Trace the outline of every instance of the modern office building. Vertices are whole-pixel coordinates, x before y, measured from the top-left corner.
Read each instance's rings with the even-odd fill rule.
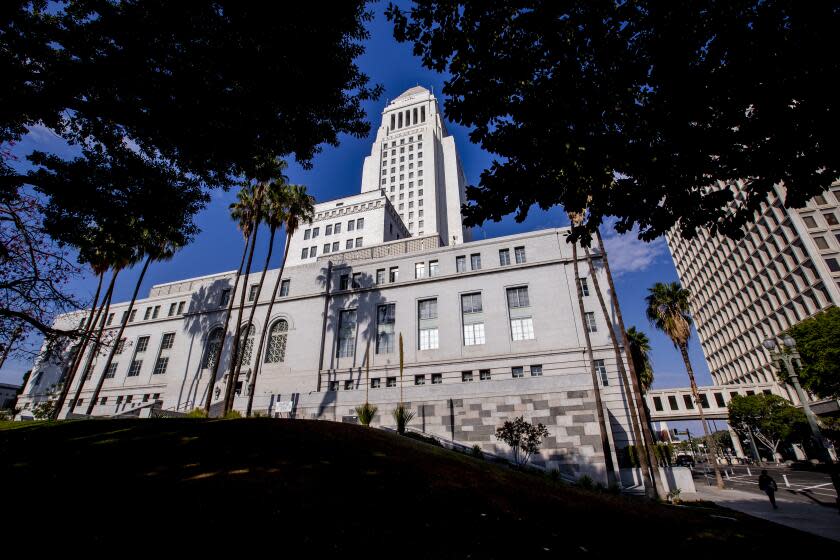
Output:
[[[784,207],[784,189],[778,186],[745,228],[745,235],[740,241],[701,232],[693,239],[683,239],[672,230],[666,237],[681,282],[692,294],[692,312],[705,357],[716,385],[739,383],[761,383],[777,381],[768,351],[761,344],[766,337],[780,334],[793,325],[831,306],[840,304],[840,184],[834,184],[830,189],[812,199],[805,208],[791,209]],[[779,388],[794,402],[799,402],[790,388],[783,384]],[[744,200],[744,192],[735,185],[737,199]]]
[[[209,398],[217,409],[232,378],[230,355],[236,319],[231,321],[226,337],[222,327],[228,302],[246,290],[246,307],[256,302],[255,320],[249,329],[243,322],[243,368],[235,387],[235,408],[244,411],[255,366],[261,364],[253,394],[255,411],[277,415],[356,422],[355,407],[368,399],[380,409],[373,425],[393,426],[392,411],[402,399],[416,414],[411,427],[467,446],[478,445],[488,452],[507,452],[493,435],[503,421],[520,416],[545,424],[550,433],[536,462],[576,476],[586,473],[603,481],[605,458],[596,410],[591,366],[595,369],[613,455],[632,440],[628,410],[607,328],[614,326],[614,317],[602,314],[583,252],[578,252],[585,313],[581,318],[567,229],[553,229],[470,242],[456,213],[462,196],[463,180],[451,138],[445,134],[433,97],[424,89],[412,88],[389,105],[372,153],[365,165],[362,193],[318,204],[315,219],[294,237],[277,302],[267,317],[269,298],[279,270],[268,271],[264,290],[258,293],[255,273],[232,295],[233,271],[157,285],[129,311],[127,302],[114,304],[105,320],[106,333],[114,333],[124,316],[128,323],[113,364],[104,372],[105,357],[89,355],[92,365],[77,405],[86,410],[96,383],[104,374],[104,387],[95,404],[94,415],[140,414],[152,408],[182,413],[204,405],[219,344],[223,346],[217,383]],[[421,133],[431,184],[397,180],[392,194],[390,166],[384,184],[368,183],[372,164],[378,182],[380,153],[387,140],[390,163],[392,143],[419,146]],[[70,347],[55,355],[41,354],[20,402],[26,408],[48,398],[63,383]],[[404,200],[425,200],[434,213],[415,217],[394,194],[409,193]],[[86,311],[60,317],[57,326],[77,325]],[[588,359],[584,328],[590,332],[595,363]],[[268,334],[264,348],[258,353],[259,334],[266,325]],[[403,340],[404,370],[400,372],[399,339]],[[595,266],[602,287],[608,284],[600,266]],[[414,219],[414,232],[403,221]]]

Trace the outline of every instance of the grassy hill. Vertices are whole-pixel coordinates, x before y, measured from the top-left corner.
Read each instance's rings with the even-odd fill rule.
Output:
[[[540,475],[525,473],[378,430],[328,422],[256,419],[218,421],[182,420],[82,420],[55,424],[16,424],[0,429],[0,476],[5,514],[3,548],[8,551],[9,539],[34,551],[44,547],[111,557],[161,551],[222,551],[233,544],[242,552],[266,551],[285,559],[301,548],[309,559],[332,555],[405,558],[487,558],[554,557],[616,553],[627,559],[644,550],[657,556],[692,557],[714,553],[778,553],[782,542],[790,550],[806,550],[811,554],[832,546],[828,541],[727,511],[647,504],[637,498],[609,495],[565,486]]]

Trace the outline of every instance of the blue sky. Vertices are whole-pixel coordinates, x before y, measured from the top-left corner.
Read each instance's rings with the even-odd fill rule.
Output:
[[[369,138],[360,139],[344,137],[337,148],[327,147],[315,158],[313,169],[306,171],[292,164],[289,175],[292,182],[304,184],[319,201],[357,193],[360,188],[363,159],[369,152],[386,102],[409,88],[419,84],[431,89],[440,97],[445,76],[423,68],[408,45],[396,43],[383,13],[386,4],[373,4],[376,17],[370,25],[371,36],[365,53],[357,62],[374,83],[381,83],[385,89],[383,97],[364,106],[372,124]],[[639,241],[632,235],[619,236],[612,231],[604,230],[612,266],[617,274],[617,289],[627,325],[635,325],[650,336],[652,344],[656,387],[662,388],[688,385],[681,358],[668,339],[649,326],[644,316],[644,299],[648,287],[657,281],[670,282],[678,279],[664,240],[660,239],[650,244]],[[235,269],[241,256],[242,240],[229,216],[227,208],[235,193],[216,191],[211,203],[198,217],[197,221],[202,231],[193,244],[181,251],[171,262],[152,265],[139,292],[144,295],[153,284]],[[511,216],[498,223],[488,223],[476,231],[476,238],[492,237],[569,224],[560,207],[545,212],[535,209],[524,222],[517,224]],[[482,170],[491,163],[493,157],[469,141],[468,130],[447,122],[450,133],[454,135],[468,183],[476,183]],[[50,131],[36,127],[15,149],[21,157],[36,148],[68,155],[73,154]],[[0,373],[0,382],[19,382],[24,372],[31,367],[31,360],[15,360],[9,359]],[[695,334],[690,346],[690,353],[700,385],[712,383]],[[129,300],[139,269],[122,274],[115,293],[116,300]],[[83,299],[90,299],[95,288],[94,278],[86,277],[74,281],[69,288]]]

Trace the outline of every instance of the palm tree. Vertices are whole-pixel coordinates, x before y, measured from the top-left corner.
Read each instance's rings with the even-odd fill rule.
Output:
[[[649,294],[646,298],[647,307],[646,314],[650,322],[658,329],[667,335],[679,350],[682,356],[690,382],[691,388],[703,427],[705,436],[711,447],[714,460],[709,459],[714,469],[717,485],[720,489],[725,487],[717,464],[717,450],[715,442],[711,439],[701,400],[688,353],[688,341],[691,333],[690,298],[690,292],[682,287],[676,281],[668,284],[658,282],[649,289]]]
[[[654,379],[654,375],[649,355],[651,348],[649,339],[645,333],[636,329],[636,327],[632,326],[626,331],[629,346],[630,360],[638,376],[640,386],[643,393],[647,393],[650,389]]]
[[[136,249],[135,263],[145,255],[146,258],[135,286],[129,306],[113,341],[107,358],[98,382],[87,408],[86,415],[90,416],[99,397],[108,369],[112,363],[118,349],[132,310],[135,304],[139,290],[149,266],[153,261],[158,262],[170,260],[182,245],[168,236],[171,232],[156,232],[144,231],[140,244]]]
[[[259,338],[259,343],[256,355],[257,356],[250,383],[246,416],[251,416],[257,376],[262,366],[263,361],[261,357],[271,318],[271,314],[282,282],[283,275],[292,237],[299,228],[301,223],[311,223],[314,215],[314,198],[306,192],[306,187],[302,185],[290,185],[280,181],[274,181],[270,186],[267,192],[266,219],[273,239],[275,229],[281,225],[285,226],[286,237],[283,260],[275,282],[266,315]]]
[[[602,446],[607,472],[608,484],[613,485],[617,479],[605,419],[599,382],[597,376],[589,331],[587,324],[578,264],[577,242],[572,242],[574,276],[577,289],[577,294],[581,324],[584,332],[587,354],[590,365],[590,370],[596,404],[596,412],[599,425]],[[577,227],[583,219],[582,213],[576,212],[568,212],[573,227]]]
[[[638,411],[633,393],[630,389],[628,378],[615,330],[600,287],[600,283],[593,262],[592,256],[588,248],[584,248],[585,254],[589,268],[591,281],[607,325],[607,329],[613,349],[620,378],[627,401],[633,434],[641,469],[642,476],[647,476],[649,483],[644,485],[647,497],[653,500],[658,499],[660,492],[657,486],[657,477],[648,456],[648,446],[642,436],[642,429],[640,428]]]
[[[233,378],[240,356],[242,317],[245,305],[245,297],[248,290],[248,279],[250,274],[254,251],[256,245],[263,204],[261,199],[262,193],[261,189],[257,189],[246,183],[237,195],[237,201],[230,205],[232,219],[237,220],[238,225],[244,236],[251,236],[251,243],[245,268],[243,284],[232,345],[230,368],[222,411],[222,417],[232,408],[235,386]],[[246,327],[250,330],[250,324]]]

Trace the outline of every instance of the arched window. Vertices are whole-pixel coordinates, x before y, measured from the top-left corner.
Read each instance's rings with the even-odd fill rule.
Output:
[[[240,344],[240,365],[245,366],[250,365],[253,351],[255,331],[254,325],[250,325],[247,330],[241,333]]]
[[[282,319],[273,324],[269,334],[269,339],[265,359],[265,363],[278,363],[284,361],[287,341],[288,324],[286,320]]]
[[[205,369],[212,369],[215,367],[218,356],[223,340],[223,331],[221,327],[214,328],[208,337],[207,345],[202,367]]]

